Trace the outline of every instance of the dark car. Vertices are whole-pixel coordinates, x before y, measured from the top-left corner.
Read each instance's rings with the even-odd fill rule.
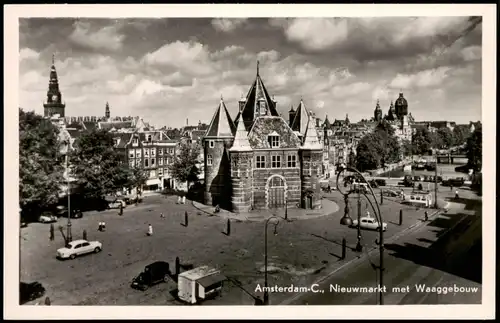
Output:
[[[83,214],[81,210],[74,208],[76,209],[71,209],[71,218],[82,218],[83,216]],[[66,208],[60,208],[60,206],[57,210],[57,215],[60,217],[68,217],[68,209]]]
[[[436,166],[433,164],[427,164],[425,168],[426,168],[427,171],[434,171],[436,170]]]
[[[131,285],[132,288],[144,291],[150,287],[154,285],[159,283],[168,281],[170,277],[170,273],[169,264],[163,261],[157,261],[150,264],[145,267],[144,271],[134,278]]]
[[[384,179],[375,179],[375,183],[376,182],[378,186],[386,186],[386,180]]]
[[[45,294],[45,289],[40,283],[36,282],[28,283],[20,282],[20,303],[21,305],[41,297]]]
[[[377,180],[371,180],[368,182],[371,188],[378,188],[379,185],[378,184],[376,181]]]
[[[413,179],[415,181],[421,181],[421,177],[419,176],[414,176]]]

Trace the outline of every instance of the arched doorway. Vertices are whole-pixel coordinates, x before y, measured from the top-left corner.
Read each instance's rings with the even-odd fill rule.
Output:
[[[268,208],[281,208],[285,206],[286,187],[286,183],[283,177],[276,175],[269,177],[267,185],[268,187],[267,202]]]

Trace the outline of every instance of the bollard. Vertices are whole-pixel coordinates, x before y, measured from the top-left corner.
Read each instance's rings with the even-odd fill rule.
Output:
[[[229,237],[231,230],[231,223],[229,217],[227,220],[227,226],[226,233]]]
[[[121,215],[119,216],[123,215],[123,206],[120,201],[119,215]]]
[[[401,226],[403,223],[403,211],[401,208],[399,216],[399,225]]]
[[[189,212],[185,211],[185,223],[184,223],[187,228],[188,225],[188,213]]]
[[[175,262],[175,274],[177,277],[180,273],[180,261],[179,257],[176,257]]]
[[[383,202],[383,192],[384,191],[380,190],[380,203],[382,206]]]
[[[87,240],[87,231],[85,230],[83,230],[83,235],[82,233],[83,240]]]
[[[346,253],[347,243],[345,238],[343,238],[342,241],[342,253],[341,258],[342,260],[346,258]]]
[[[49,236],[50,241],[53,241],[55,239],[54,230],[54,226],[52,222],[50,225],[50,238]]]
[[[44,302],[46,306],[50,306],[51,304],[50,298],[48,296],[45,298],[45,302]]]

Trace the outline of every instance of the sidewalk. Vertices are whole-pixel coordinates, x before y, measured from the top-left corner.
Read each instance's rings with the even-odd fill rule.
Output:
[[[205,205],[195,201],[192,201],[192,206],[210,216],[218,216],[227,219],[233,219],[237,221],[244,222],[250,221],[253,222],[259,222],[264,221],[273,216],[285,217],[285,209],[271,210],[258,210],[251,212],[236,213],[221,209],[219,213],[214,213],[215,207]],[[287,213],[287,219],[291,221],[298,220],[303,220],[317,218],[335,213],[339,210],[339,206],[334,202],[326,199],[322,199],[322,208],[316,210],[295,208],[288,208]]]

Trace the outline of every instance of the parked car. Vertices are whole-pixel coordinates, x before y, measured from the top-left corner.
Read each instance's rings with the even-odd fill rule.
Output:
[[[57,208],[57,212],[58,216],[67,218],[68,216],[68,210],[66,207],[62,206],[58,206]],[[83,215],[82,211],[76,208],[71,208],[70,212],[71,214],[71,218],[82,218],[83,216]]]
[[[41,214],[38,220],[39,222],[44,223],[50,223],[57,222],[57,218],[53,213],[46,211]]]
[[[386,180],[384,179],[375,179],[375,181],[378,185],[379,186],[386,186]]]
[[[360,220],[360,228],[364,229],[375,230],[380,230],[380,223],[373,217],[361,217]],[[351,227],[357,227],[358,225],[358,221],[356,218],[352,223]],[[382,230],[386,232],[387,227],[387,223],[384,222],[382,225]]]
[[[429,171],[435,171],[436,167],[434,164],[427,164],[426,166],[426,170]]]
[[[451,179],[446,180],[448,181],[443,181],[442,184],[443,186],[447,186],[460,187],[464,185],[465,181],[463,178],[453,178]]]
[[[69,243],[63,248],[57,249],[57,258],[62,259],[74,259],[78,256],[94,252],[97,253],[102,250],[102,244],[98,241],[89,241],[81,239],[79,240],[75,240]]]
[[[437,176],[437,182],[440,183],[444,180],[443,179],[442,176]]]
[[[418,176],[413,176],[413,180],[417,182],[417,181],[421,181],[423,179],[421,177],[417,175]]]
[[[376,181],[376,180],[373,179],[368,182],[370,186],[370,187],[374,188],[378,188],[379,185],[378,184]]]
[[[164,261],[157,261],[146,266],[143,272],[142,272],[132,280],[131,287],[139,290],[144,291],[150,287],[154,285],[159,283],[168,281],[170,277],[170,272],[169,263]]]
[[[45,294],[45,288],[38,282],[34,282],[30,283],[20,282],[20,300],[19,300],[21,305],[34,300],[41,297]]]
[[[384,196],[393,197],[397,197],[401,194],[393,190],[385,189],[383,190],[382,191]]]
[[[109,209],[118,209],[121,205],[124,209],[126,206],[126,202],[122,200],[116,200],[116,201],[109,203],[108,206]]]

